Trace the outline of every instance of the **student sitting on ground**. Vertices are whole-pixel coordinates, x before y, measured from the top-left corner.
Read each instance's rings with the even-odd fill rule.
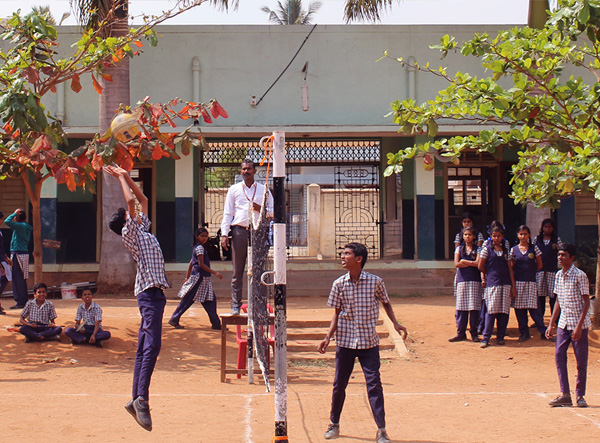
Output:
[[[59,341],[62,328],[55,325],[55,320],[57,316],[54,306],[51,302],[46,300],[47,294],[47,285],[44,283],[36,283],[33,288],[34,296],[34,300],[27,301],[20,315],[20,322],[22,325],[19,332],[25,336],[25,342],[54,340]]]
[[[75,327],[66,328],[65,333],[71,340],[72,345],[87,343],[94,344],[99,347],[103,347],[103,341],[108,340],[111,336],[110,332],[102,329],[102,309],[98,304],[92,301],[93,297],[91,289],[84,289],[81,298],[83,303],[78,306],[75,321]]]

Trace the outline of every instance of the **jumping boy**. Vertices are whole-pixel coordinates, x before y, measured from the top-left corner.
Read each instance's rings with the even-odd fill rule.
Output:
[[[110,332],[102,329],[102,310],[100,306],[93,301],[92,291],[89,289],[84,289],[81,298],[83,302],[77,309],[75,320],[75,327],[66,328],[65,333],[71,340],[72,345],[85,343],[94,344],[98,347],[103,347],[103,341],[108,340],[111,336]]]
[[[569,385],[567,367],[567,351],[570,343],[572,343],[577,365],[576,402],[578,407],[588,407],[585,399],[588,357],[588,331],[591,325],[589,313],[589,282],[586,274],[573,264],[576,258],[576,249],[574,245],[566,243],[559,247],[558,261],[562,268],[556,273],[554,289],[557,298],[549,325],[546,331],[546,338],[551,339],[553,326],[558,319],[555,353],[555,360],[561,391],[561,395],[550,402],[550,406],[573,406]]]
[[[54,340],[59,341],[62,328],[55,325],[54,321],[57,316],[53,303],[46,300],[47,294],[47,286],[43,283],[36,283],[33,288],[34,295],[34,299],[27,301],[20,315],[20,322],[22,325],[19,332],[25,336],[25,342]]]
[[[134,289],[141,317],[133,379],[132,400],[125,405],[125,409],[133,416],[141,427],[148,431],[153,430],[149,406],[149,387],[152,375],[161,347],[162,321],[166,299],[163,291],[168,287],[164,266],[164,260],[160,244],[154,235],[150,233],[150,221],[148,217],[148,199],[123,168],[112,166],[104,166],[106,173],[119,179],[129,212],[120,207],[108,224],[112,231],[122,236],[122,240],[137,264],[137,271]],[[140,205],[141,211],[136,216],[136,198]]]
[[[348,243],[342,254],[342,267],[349,272],[334,281],[327,304],[335,309],[327,335],[317,348],[320,353],[325,353],[331,339],[336,333],[336,366],[330,416],[330,424],[324,436],[328,440],[339,436],[339,422],[345,398],[345,391],[354,366],[355,359],[358,358],[364,373],[370,405],[378,428],[376,439],[377,443],[390,443],[386,430],[383,392],[380,376],[379,338],[376,329],[379,312],[379,302],[381,302],[396,331],[406,338],[407,330],[397,321],[382,279],[363,270],[368,254],[365,246],[358,243]]]

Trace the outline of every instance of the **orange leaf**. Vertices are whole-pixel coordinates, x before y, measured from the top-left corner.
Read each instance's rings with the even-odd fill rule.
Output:
[[[99,95],[102,95],[103,88],[102,87],[98,82],[93,74],[91,74],[94,88]]]
[[[79,75],[74,75],[71,82],[71,88],[75,93],[79,93],[81,91],[82,87],[80,83],[80,79]]]
[[[162,159],[163,153],[162,148],[161,148],[159,143],[156,143],[152,153],[152,158],[155,160],[159,160],[161,157]]]
[[[106,80],[110,82],[114,81],[113,80],[112,75],[110,74],[106,74],[102,73],[101,76]]]
[[[4,131],[8,133],[8,132],[12,132],[12,128],[13,129],[10,123],[6,123],[3,127]]]
[[[75,191],[77,186],[76,183],[74,174],[68,173],[66,175],[66,183],[67,187],[71,192]]]
[[[101,170],[102,166],[103,168],[104,163],[101,156],[96,154],[94,154],[91,163],[93,168],[97,171]]]
[[[135,40],[134,43],[137,47],[143,47],[143,45],[139,40]]]
[[[85,154],[83,154],[77,158],[77,165],[83,168],[90,162],[88,158]]]
[[[50,88],[51,92],[56,93],[57,91],[56,87],[55,85],[51,85]]]
[[[20,135],[20,129],[17,129],[17,130],[13,132],[12,137],[13,139],[17,139]]]
[[[17,68],[16,66],[9,71],[8,72],[9,75],[11,75],[15,73],[16,71],[17,73]]]
[[[41,150],[46,150],[51,148],[51,145],[46,135],[42,135],[36,139],[31,148],[31,152],[36,153],[34,152],[38,152]]]

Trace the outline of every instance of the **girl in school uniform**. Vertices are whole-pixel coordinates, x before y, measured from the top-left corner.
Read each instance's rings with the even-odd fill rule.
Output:
[[[196,244],[193,251],[193,255],[187,273],[186,278],[178,294],[181,298],[180,302],[168,323],[176,329],[181,329],[185,328],[179,322],[181,317],[192,305],[196,301],[200,301],[208,315],[213,329],[221,330],[221,324],[217,312],[217,303],[216,296],[213,289],[210,276],[214,275],[221,280],[224,276],[210,268],[210,259],[204,247],[208,240],[208,231],[202,227],[196,230],[195,235]]]
[[[542,253],[542,269],[538,271],[537,276],[539,310],[543,319],[546,307],[546,298],[549,298],[550,308],[552,314],[556,300],[554,292],[554,282],[556,273],[558,270],[558,251],[562,244],[561,239],[557,236],[555,222],[551,219],[543,219],[539,235],[535,239],[534,244],[539,248]]]
[[[455,289],[456,305],[456,313],[457,335],[449,340],[449,342],[456,342],[466,340],[466,332],[467,324],[469,321],[471,337],[474,342],[480,342],[477,330],[479,319],[479,312],[481,308],[482,300],[482,290],[480,273],[477,266],[477,247],[474,242],[476,233],[475,229],[471,227],[465,227],[462,231],[463,243],[456,248],[454,256],[455,267],[457,268]]]
[[[530,229],[525,225],[518,227],[517,234],[520,243],[512,248],[510,254],[510,260],[509,264],[513,270],[517,294],[512,304],[517,318],[520,335],[518,342],[525,342],[531,338],[529,331],[528,320],[528,311],[543,339],[545,337],[546,328],[543,319],[538,308],[538,302],[536,276],[537,271],[542,268],[542,254],[538,247],[531,243],[531,234]]]
[[[509,318],[511,302],[516,293],[514,276],[508,260],[509,252],[504,241],[504,233],[502,227],[496,226],[491,233],[491,241],[481,251],[479,255],[479,270],[485,274],[483,281],[485,286],[484,294],[487,310],[481,347],[486,348],[489,344],[494,327],[494,323],[497,323],[497,344],[503,345]]]
[[[474,222],[473,217],[470,212],[465,212],[462,216],[462,224],[463,230],[456,234],[454,241],[454,245],[455,249],[460,246],[463,241],[463,231],[466,228],[470,228],[473,230],[474,240],[477,248],[481,247],[484,240],[483,235],[474,228]]]

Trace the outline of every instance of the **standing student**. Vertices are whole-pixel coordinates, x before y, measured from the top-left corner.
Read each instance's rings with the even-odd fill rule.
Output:
[[[349,272],[334,281],[327,304],[335,309],[327,335],[318,346],[319,353],[325,353],[332,337],[336,334],[336,365],[330,415],[330,424],[324,435],[325,439],[338,438],[340,430],[340,418],[345,398],[345,391],[354,367],[354,363],[357,357],[364,372],[370,406],[378,429],[376,436],[376,443],[390,443],[386,430],[383,390],[380,375],[379,338],[375,328],[379,314],[379,302],[381,302],[396,331],[406,337],[407,331],[396,319],[382,279],[363,270],[368,257],[367,249],[364,245],[357,243],[350,243],[345,246],[342,256],[342,266]]]
[[[492,232],[495,227],[499,227],[504,233],[504,226],[501,222],[497,220],[493,220],[490,224],[487,231],[489,236],[483,243],[479,249],[480,252],[485,248],[492,242],[491,235]],[[487,307],[485,297],[482,302],[480,313],[478,329],[478,333],[482,334],[485,327],[485,323],[487,311]],[[510,250],[510,246],[508,240],[504,239],[503,244],[504,248],[508,251]],[[484,273],[482,273],[482,287],[485,288],[485,282]],[[477,259],[479,264],[479,254],[478,255]]]
[[[455,342],[466,340],[466,332],[467,324],[469,321],[471,337],[474,342],[480,342],[477,330],[479,319],[479,314],[482,302],[482,290],[480,272],[478,269],[477,256],[477,248],[474,243],[475,235],[475,229],[471,227],[465,227],[462,231],[463,243],[455,249],[454,262],[457,269],[455,290],[456,304],[456,313],[457,335],[448,341]]]
[[[529,228],[525,225],[521,225],[516,232],[520,243],[511,249],[509,264],[513,270],[516,286],[517,294],[512,304],[517,318],[520,335],[518,342],[525,342],[531,338],[529,331],[528,320],[528,311],[543,339],[545,339],[546,328],[544,324],[543,318],[538,308],[538,302],[536,276],[537,271],[542,268],[542,254],[538,247],[531,243],[531,233]]]
[[[491,233],[491,241],[481,251],[479,255],[479,270],[485,274],[483,281],[485,285],[484,294],[487,310],[481,347],[485,348],[489,345],[495,322],[497,323],[497,345],[503,345],[509,318],[511,299],[515,297],[516,292],[514,276],[508,261],[509,252],[504,241],[504,233],[502,227],[496,226]]]
[[[6,218],[5,224],[13,230],[10,246],[12,257],[12,277],[13,297],[16,304],[9,309],[21,309],[26,305],[28,298],[27,281],[29,274],[29,254],[28,247],[33,227],[26,222],[26,215],[24,210],[20,208]]]
[[[223,275],[210,268],[210,259],[207,252],[204,247],[208,240],[208,232],[206,228],[200,227],[195,231],[195,239],[196,243],[194,247],[192,258],[190,262],[185,280],[180,291],[182,298],[178,306],[172,315],[168,323],[176,329],[185,329],[179,322],[181,317],[192,305],[196,301],[200,301],[208,315],[213,329],[217,330],[221,330],[221,324],[217,312],[217,302],[210,278],[211,274],[222,280]]]
[[[553,325],[558,321],[555,351],[555,360],[561,391],[561,395],[550,402],[550,406],[572,406],[567,367],[567,354],[568,346],[572,343],[577,364],[576,397],[576,403],[578,407],[588,407],[585,400],[589,346],[588,339],[588,331],[591,326],[589,311],[590,302],[589,297],[589,282],[586,274],[573,264],[576,258],[576,247],[570,243],[559,246],[558,255],[558,261],[562,268],[556,275],[554,291],[557,300],[546,333],[547,338],[551,339]]]
[[[542,253],[542,258],[543,268],[537,273],[538,295],[538,300],[540,313],[542,317],[545,315],[546,303],[546,297],[549,300],[551,315],[556,301],[554,290],[554,282],[558,267],[557,265],[558,251],[562,245],[562,243],[556,232],[556,227],[553,219],[543,219],[539,235],[535,239],[534,244],[539,248]]]
[[[462,221],[461,221],[463,229],[468,228],[472,228],[475,236],[474,242],[478,248],[482,246],[484,239],[482,233],[478,231],[474,228],[474,222],[472,214],[468,212],[464,212],[462,216]],[[462,230],[456,234],[454,241],[454,245],[455,249],[460,246],[463,241],[463,230]]]
[[[2,232],[0,230],[0,297],[8,284],[9,280],[7,274],[7,268],[12,266],[12,262],[6,253],[4,249],[4,241]],[[6,315],[6,313],[0,303],[0,315]],[[0,225],[4,218],[4,214],[0,210]]]
[[[245,276],[244,269],[246,265],[250,222],[257,221],[260,214],[264,193],[267,192],[266,210],[271,212],[273,207],[273,200],[270,191],[262,184],[255,181],[254,177],[257,171],[253,161],[245,158],[241,165],[241,171],[242,181],[231,186],[227,192],[221,226],[221,246],[227,251],[231,245],[232,250],[232,262],[233,270],[231,286],[232,288],[231,313],[235,315],[239,314],[242,303],[242,297],[243,281]],[[231,244],[228,235],[231,231]]]
[[[129,212],[120,207],[112,217],[108,225],[112,231],[122,236],[122,240],[137,264],[137,271],[134,289],[141,317],[133,379],[132,400],[125,405],[125,409],[133,416],[141,427],[148,431],[152,431],[152,423],[149,406],[149,385],[161,347],[162,321],[166,299],[163,291],[168,287],[164,266],[164,260],[160,244],[154,235],[150,233],[150,221],[147,215],[148,207],[148,199],[123,168],[113,166],[104,166],[105,172],[119,179]],[[141,211],[136,216],[136,197]]]

